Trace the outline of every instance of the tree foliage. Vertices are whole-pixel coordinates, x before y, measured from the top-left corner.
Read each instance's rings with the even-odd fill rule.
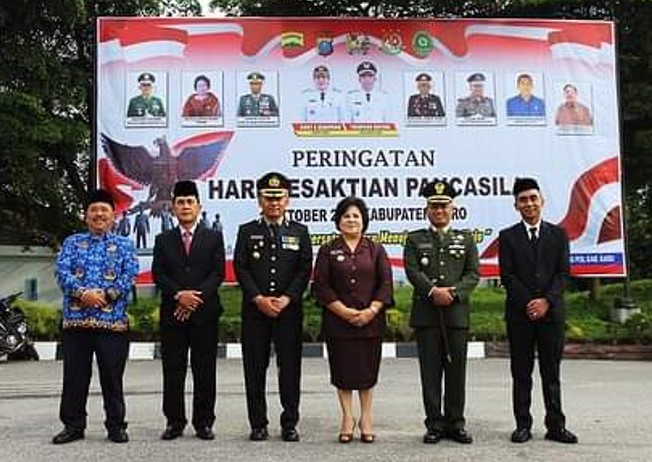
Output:
[[[80,226],[80,209],[88,182],[92,96],[92,63],[94,18],[98,16],[167,15],[184,15],[199,14],[200,10],[196,0],[123,0],[119,1],[49,0],[13,0],[0,3],[0,128],[0,239],[4,242],[55,245],[72,230]]]

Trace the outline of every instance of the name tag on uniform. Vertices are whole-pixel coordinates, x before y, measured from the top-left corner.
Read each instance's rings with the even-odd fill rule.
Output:
[[[299,240],[297,236],[286,235],[282,235],[281,238],[281,248],[285,250],[288,250],[295,251],[299,250]]]

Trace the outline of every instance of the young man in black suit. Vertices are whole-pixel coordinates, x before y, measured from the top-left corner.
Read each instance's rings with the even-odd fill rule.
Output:
[[[186,423],[184,393],[189,349],[193,383],[193,400],[192,423],[198,438],[211,441],[214,437],[212,428],[215,418],[214,410],[216,397],[216,367],[218,336],[218,322],[222,309],[217,291],[224,278],[225,255],[222,234],[198,225],[198,219],[201,209],[200,199],[195,183],[191,181],[181,181],[175,184],[173,195],[173,211],[179,223],[178,227],[158,235],[154,246],[152,269],[154,280],[162,296],[160,315],[163,375],[163,410],[168,424],[160,438],[167,440],[172,440],[181,436]]]
[[[251,427],[250,441],[265,441],[268,437],[267,405],[265,395],[267,369],[270,361],[270,346],[273,341],[278,373],[280,399],[283,410],[281,416],[282,440],[292,442],[299,441],[299,434],[296,428],[299,418],[300,384],[302,345],[302,296],[307,286],[311,272],[312,260],[312,246],[306,225],[286,219],[285,212],[289,203],[290,181],[281,173],[271,172],[266,174],[257,181],[258,201],[262,216],[239,227],[234,254],[234,270],[243,293],[242,306],[242,351],[249,423]]]
[[[547,431],[545,439],[566,443],[577,443],[577,437],[566,428],[561,402],[560,366],[565,342],[565,315],[563,295],[565,280],[569,275],[569,243],[565,231],[558,226],[542,220],[542,210],[544,203],[537,181],[531,178],[516,178],[513,189],[516,208],[523,220],[499,233],[499,261],[501,281],[507,292],[505,317],[510,348],[511,370],[513,381],[512,397],[516,428],[510,437],[513,443],[523,443],[531,439],[532,416],[530,412],[533,368],[536,348],[546,411],[545,424]]]

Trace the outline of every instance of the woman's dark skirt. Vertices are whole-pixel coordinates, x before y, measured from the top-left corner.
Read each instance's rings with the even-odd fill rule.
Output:
[[[371,388],[377,383],[382,347],[382,338],[326,339],[332,385],[342,390],[363,390]]]

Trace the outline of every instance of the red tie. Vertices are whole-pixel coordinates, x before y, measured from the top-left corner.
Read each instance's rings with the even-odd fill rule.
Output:
[[[182,239],[184,248],[186,255],[189,255],[191,246],[192,238],[192,234],[191,232],[187,230],[183,232],[183,236]]]

